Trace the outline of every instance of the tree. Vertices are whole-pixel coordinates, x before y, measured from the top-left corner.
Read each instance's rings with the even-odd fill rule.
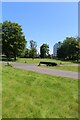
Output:
[[[8,59],[10,59],[12,55],[14,58],[15,61],[17,59],[15,58],[23,52],[26,45],[25,35],[24,37],[21,26],[16,23],[13,23],[9,21],[5,21],[4,23],[3,21],[2,28],[2,52],[6,55]]]
[[[0,24],[0,56],[2,53],[2,24]]]
[[[40,51],[40,57],[42,58],[46,58],[49,54],[49,45],[45,44],[43,44],[42,46],[41,44]]]
[[[58,48],[57,54],[58,52],[57,56],[58,58],[62,59],[66,60],[64,59],[71,60],[77,60],[78,58],[79,48],[80,50],[79,46],[79,42],[76,38],[72,37],[67,37],[63,42],[63,43],[59,49]]]
[[[24,57],[29,58],[30,56],[30,50],[27,48],[26,48]]]
[[[79,62],[80,58],[80,37],[77,37],[77,41],[76,50],[76,54],[77,62]]]
[[[30,43],[30,54],[29,52],[30,57],[34,59],[36,56],[37,58],[37,43],[33,40],[31,40]]]

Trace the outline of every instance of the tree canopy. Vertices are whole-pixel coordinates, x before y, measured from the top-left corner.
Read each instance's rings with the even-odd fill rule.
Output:
[[[37,58],[37,45],[36,41],[32,40],[30,40],[30,49],[29,56],[34,59],[36,56]]]
[[[26,46],[26,42],[25,37],[23,34],[22,29],[20,25],[17,24],[19,23],[9,22],[11,21],[6,21],[2,23],[2,53],[6,55],[8,59],[9,57],[9,60],[12,55],[14,58],[14,60],[16,60],[16,56],[21,54],[24,50]]]
[[[46,58],[49,54],[49,45],[47,44],[42,44],[40,48],[40,57],[42,58]]]
[[[0,54],[2,54],[2,24],[0,24]]]
[[[79,55],[80,45],[79,46],[80,42],[78,39],[77,39],[73,37],[66,37],[66,38],[63,42],[61,46],[58,50],[57,53],[57,57],[62,59],[65,60],[65,59],[70,60],[78,60],[79,59]]]

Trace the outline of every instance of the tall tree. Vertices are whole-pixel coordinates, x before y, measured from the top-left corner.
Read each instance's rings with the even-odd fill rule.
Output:
[[[31,58],[35,59],[33,58],[37,57],[37,45],[36,41],[32,40],[30,42],[30,53],[29,53]]]
[[[30,49],[26,48],[24,57],[29,58],[30,56]]]
[[[80,47],[79,49],[79,42],[76,38],[72,37],[67,37],[63,42],[62,46],[58,49],[57,54],[58,52],[58,58],[71,60],[75,60],[78,59],[78,55]]]
[[[49,54],[49,45],[47,44],[42,44],[40,48],[40,57],[42,58],[46,58]]]
[[[10,58],[12,54],[14,56],[14,60],[16,60],[17,55],[19,55],[23,52],[26,45],[25,35],[24,37],[21,26],[16,23],[11,22],[9,21],[5,21],[4,23],[3,21],[2,28],[2,52],[8,57],[6,58]]]
[[[77,41],[76,50],[76,54],[77,62],[79,62],[80,58],[80,37],[77,37]]]
[[[0,54],[2,54],[2,24],[0,22]]]

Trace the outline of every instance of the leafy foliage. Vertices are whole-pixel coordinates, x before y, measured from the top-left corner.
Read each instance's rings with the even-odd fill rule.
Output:
[[[45,44],[43,44],[40,48],[40,54],[41,58],[46,58],[49,54],[49,45]]]
[[[16,60],[16,56],[21,54],[24,50],[26,43],[25,36],[23,34],[21,26],[16,23],[13,23],[9,21],[5,21],[4,23],[3,21],[2,28],[2,53],[6,55],[8,59],[9,58],[10,59],[12,55],[14,58],[14,60]]]
[[[2,52],[2,24],[0,22],[0,55]]]
[[[57,54],[58,52],[57,57],[62,59],[65,60],[65,59],[70,60],[78,60],[79,58],[80,44],[79,46],[80,42],[78,39],[71,37],[70,38],[68,37],[67,36],[66,40],[63,41],[63,43],[59,49],[58,48]]]
[[[25,55],[24,56],[25,58],[29,58],[30,57],[29,53],[30,55],[30,49],[26,48],[25,51]]]
[[[30,43],[30,49],[29,56],[34,59],[36,56],[37,58],[37,50],[36,46],[37,48],[37,43],[33,40],[31,40]]]

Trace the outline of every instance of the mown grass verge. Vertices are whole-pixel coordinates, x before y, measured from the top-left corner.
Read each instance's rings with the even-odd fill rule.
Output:
[[[68,61],[64,61],[53,59],[43,58],[45,59],[38,58],[34,59],[30,58],[17,58],[17,62],[25,63],[30,64],[39,64],[40,61],[47,62],[56,62],[58,64],[62,63],[63,64],[71,64],[73,62]]]
[[[79,66],[53,66],[55,67],[51,66],[53,67],[49,66],[48,66],[43,65],[39,67],[42,67],[54,69],[61,70],[65,70],[75,72],[80,72],[79,68],[77,67]]]
[[[36,73],[35,72],[18,69],[8,66],[3,66],[2,70],[3,74],[2,85],[3,83],[2,100],[2,104],[3,102],[2,109],[2,114],[3,118],[77,118],[78,116],[78,81],[75,79],[68,78],[62,77],[58,77]]]
[[[2,66],[0,64],[0,120],[2,117]]]

